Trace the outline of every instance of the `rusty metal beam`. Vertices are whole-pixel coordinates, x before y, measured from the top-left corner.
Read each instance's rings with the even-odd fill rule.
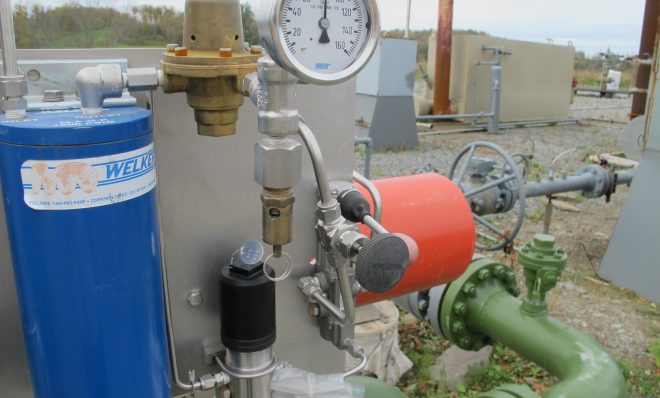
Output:
[[[434,91],[433,112],[437,115],[442,115],[451,113],[451,104],[449,99],[451,64],[453,21],[453,0],[440,0],[439,5],[438,26],[436,36],[436,53],[435,72]]]
[[[660,0],[647,0],[645,10],[640,47],[639,56],[642,59],[653,59],[653,57],[660,16]],[[634,86],[642,91],[634,94],[631,112],[631,119],[645,114],[646,110],[647,96],[647,91],[649,87],[652,66],[648,65],[640,65],[637,74],[637,80]]]

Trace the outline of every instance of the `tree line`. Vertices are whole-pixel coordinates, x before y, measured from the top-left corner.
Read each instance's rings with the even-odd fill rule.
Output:
[[[30,7],[18,3],[14,9],[14,20],[17,48],[69,48],[132,47],[163,47],[169,43],[182,43],[183,13],[170,7],[143,5],[124,10],[120,10],[107,6],[86,6],[75,3],[50,8],[35,4]],[[258,43],[257,27],[253,12],[248,4],[242,4],[246,42]]]
[[[142,5],[120,10],[114,8],[105,0],[95,0],[84,5],[74,2],[56,7],[45,7],[39,4],[35,4],[29,7],[23,4],[14,5],[14,23],[18,48],[70,48],[161,47],[169,43],[182,43],[183,13],[170,7],[160,6]],[[259,43],[257,25],[254,13],[249,4],[242,4],[244,33],[246,41],[253,44]],[[410,39],[418,41],[418,61],[425,63],[428,50],[428,38],[434,31],[430,29],[410,32]],[[588,57],[582,52],[577,52],[576,57],[576,69],[598,71],[603,66],[600,57]],[[621,70],[630,70],[630,61],[608,53],[609,66]],[[384,37],[403,37],[405,32],[401,30],[384,31]],[[467,30],[458,32],[485,35],[489,35],[482,31]]]

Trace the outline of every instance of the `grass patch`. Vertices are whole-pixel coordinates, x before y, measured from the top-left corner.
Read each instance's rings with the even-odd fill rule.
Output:
[[[656,362],[656,367],[660,368],[660,338],[658,338],[652,343],[650,347],[649,352],[653,355]]]
[[[601,72],[593,70],[576,70],[576,77],[578,81],[578,87],[591,87],[600,88],[600,84]],[[623,71],[620,86],[621,89],[629,89],[632,85],[632,71],[628,69],[628,70]]]
[[[548,388],[556,383],[557,379],[538,366],[520,357],[513,351],[498,344],[494,346],[490,362],[475,368],[466,376],[465,387],[465,391],[486,392],[505,384],[524,384],[530,386],[537,394],[543,394]]]
[[[624,360],[620,360],[619,365],[624,375],[631,398],[645,398],[660,397],[660,369],[657,365],[654,369],[646,369],[637,367]]]
[[[528,178],[531,181],[541,180],[547,177],[548,171],[547,167],[543,164],[536,161],[532,161],[531,163],[531,167],[530,174]]]
[[[545,219],[546,205],[547,204],[543,203],[534,210],[530,211],[526,211],[525,215],[527,219],[528,220],[532,222],[537,223],[542,221]]]
[[[400,339],[400,345],[405,354],[410,358],[413,363],[413,369],[404,376],[399,383],[399,387],[407,397],[421,398],[442,397],[447,397],[448,391],[445,384],[432,379],[431,374],[431,367],[435,364],[436,358],[451,346],[448,341],[438,336],[427,323],[419,322],[413,323],[401,323],[399,327]]]

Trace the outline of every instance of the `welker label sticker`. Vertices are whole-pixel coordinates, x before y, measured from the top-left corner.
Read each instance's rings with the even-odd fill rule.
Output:
[[[155,188],[157,181],[155,163],[154,145],[152,144],[137,150],[115,155],[94,158],[57,161],[29,160],[22,165],[21,172],[25,203],[34,210],[71,210],[106,206],[130,200],[142,196]]]

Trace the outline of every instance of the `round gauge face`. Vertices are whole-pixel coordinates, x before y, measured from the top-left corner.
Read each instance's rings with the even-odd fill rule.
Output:
[[[365,67],[373,54],[379,41],[380,29],[380,19],[377,0],[262,0],[257,19],[261,40],[268,54],[279,66],[307,83],[327,85],[340,83],[354,76]]]
[[[264,253],[264,248],[260,241],[251,240],[244,243],[241,247],[239,253],[240,258],[244,264],[251,265],[257,264],[262,260]]]
[[[290,57],[294,59],[303,67],[310,71],[321,74],[332,74],[343,71],[353,64],[360,55],[368,39],[371,26],[370,16],[364,0],[283,0],[280,19],[280,33]]]

